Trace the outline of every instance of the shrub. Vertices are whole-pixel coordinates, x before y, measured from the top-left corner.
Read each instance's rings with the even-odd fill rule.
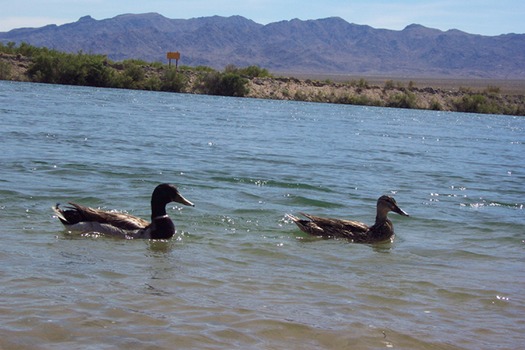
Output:
[[[11,67],[8,63],[1,61],[0,62],[0,80],[6,80],[10,79],[11,75]]]
[[[224,72],[225,73],[234,73],[242,76],[243,77],[249,78],[262,77],[269,77],[271,76],[268,70],[266,69],[261,68],[258,66],[254,65],[243,68],[237,68],[234,64],[230,64],[225,67]]]
[[[16,43],[14,42],[8,42],[5,46],[1,41],[0,44],[0,52],[2,52],[7,54],[11,54],[15,53],[16,47],[15,49]]]
[[[365,106],[383,106],[383,103],[379,100],[372,99],[369,97],[365,95],[349,95],[347,96],[343,96],[339,98],[334,102],[336,103],[347,104]]]
[[[387,90],[392,90],[395,86],[393,80],[388,80],[385,82],[384,89]]]
[[[390,97],[387,103],[387,107],[405,108],[412,109],[418,108],[416,101],[416,97],[415,94],[409,92],[405,92],[403,93],[399,93],[394,95]]]
[[[168,69],[164,74],[161,81],[160,90],[164,91],[175,92],[182,92],[187,83],[184,75],[177,71],[173,69]]]
[[[234,64],[230,64],[226,66],[225,65],[224,72],[225,73],[238,73],[238,69]]]
[[[220,95],[229,96],[235,96],[242,97],[244,96],[249,92],[246,86],[247,80],[239,75],[234,73],[227,73],[222,75],[220,82]]]
[[[134,60],[126,60],[121,63],[115,66],[116,69],[109,84],[110,87],[118,88],[131,89],[151,89],[154,85],[152,80],[146,80],[146,76],[142,61]]]
[[[105,87],[110,84],[112,75],[110,70],[107,66],[105,56],[99,55],[85,55],[81,53],[73,54],[62,53],[52,50],[40,49],[34,51],[33,61],[28,70],[28,76],[35,82],[51,83],[73,85],[84,85],[100,87]]]
[[[454,101],[454,105],[457,111],[461,112],[478,113],[482,113],[495,114],[500,113],[500,109],[497,104],[490,100],[486,97],[482,95],[478,94],[474,94],[470,95],[466,95]]]
[[[365,79],[361,78],[357,83],[357,87],[362,88],[368,88],[369,86],[368,82]]]
[[[96,87],[106,87],[110,86],[112,79],[113,75],[113,71],[108,67],[105,57],[101,56],[91,57],[91,60],[84,65],[83,72],[84,76],[83,79],[86,85]]]
[[[122,72],[116,71],[114,75],[113,76],[110,87],[114,88],[131,89],[133,86],[133,81],[129,75],[124,74],[124,72]]]
[[[241,75],[249,78],[264,77],[270,77],[271,75],[267,69],[264,69],[254,65],[244,68],[240,69],[236,72]]]
[[[44,50],[30,45],[26,43],[21,43],[17,50],[17,52],[18,54],[29,57],[33,57],[35,55],[41,50]]]
[[[293,99],[296,101],[308,101],[308,97],[303,91],[299,90],[297,90],[295,94]]]
[[[160,91],[162,83],[158,76],[153,76],[146,79],[143,84],[143,89],[151,91]]]
[[[498,94],[502,91],[501,90],[499,87],[490,85],[485,89],[485,93],[490,94]]]
[[[229,96],[244,97],[248,92],[246,85],[248,81],[236,73],[226,73],[212,72],[205,75],[201,78],[200,87],[203,93],[213,95]]]
[[[128,87],[132,88],[140,88],[141,84],[145,77],[145,73],[144,70],[141,65],[132,61],[125,61],[124,64],[125,68],[123,74],[128,77],[131,82],[131,86]]]
[[[441,104],[438,100],[434,99],[433,99],[430,104],[429,109],[432,110],[438,111],[443,109]]]

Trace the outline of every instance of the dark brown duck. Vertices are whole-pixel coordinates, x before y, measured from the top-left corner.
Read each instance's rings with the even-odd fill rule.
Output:
[[[175,233],[175,226],[166,212],[166,205],[171,202],[177,202],[185,205],[194,206],[191,202],[186,199],[179,193],[177,188],[171,184],[159,184],[152,193],[151,204],[151,223],[145,220],[126,213],[109,212],[84,206],[70,202],[70,206],[61,209],[58,203],[53,209],[58,218],[66,228],[73,231],[88,232],[93,232],[130,239],[170,239]]]
[[[394,230],[392,222],[387,218],[388,212],[392,211],[404,216],[409,216],[406,212],[399,208],[394,198],[384,195],[379,198],[377,202],[377,210],[376,219],[374,225],[370,226],[357,221],[345,220],[330,218],[325,218],[303,213],[299,213],[309,220],[304,220],[290,214],[286,215],[303,231],[309,234],[326,238],[344,238],[356,243],[376,243],[388,241],[393,241],[394,235]]]

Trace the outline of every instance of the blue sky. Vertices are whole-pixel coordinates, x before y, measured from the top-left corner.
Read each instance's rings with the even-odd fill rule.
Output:
[[[109,18],[126,13],[137,13],[156,12],[166,17],[183,19],[217,15],[223,16],[240,15],[261,24],[297,18],[304,20],[338,16],[351,23],[364,24],[377,28],[400,30],[410,24],[415,23],[442,30],[457,29],[473,34],[492,35],[511,33],[525,34],[525,0],[501,0],[497,1],[479,0],[436,0],[426,1],[404,0],[366,0],[362,1],[342,0],[235,0],[89,0],[3,0],[0,13],[0,32],[22,27],[39,27],[49,24],[63,24],[77,21],[82,16],[89,15],[98,20]]]

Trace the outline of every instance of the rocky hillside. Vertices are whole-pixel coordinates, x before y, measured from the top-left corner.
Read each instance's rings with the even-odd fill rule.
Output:
[[[368,26],[352,24],[336,17],[323,19],[302,21],[297,19],[262,25],[240,16],[226,17],[208,17],[188,19],[169,19],[155,13],[135,15],[121,15],[110,19],[96,20],[87,15],[76,22],[59,26],[51,25],[40,28],[26,28],[0,33],[0,42],[28,43],[35,46],[48,47],[62,51],[104,54],[114,61],[130,58],[151,61],[166,61],[166,51],[181,51],[181,64],[192,66],[204,65],[220,69],[231,63],[239,67],[257,65],[276,73],[337,74],[367,76],[416,77],[525,79],[525,34],[510,34],[491,37],[470,34],[456,30],[442,31],[417,25],[411,25],[400,31],[377,29]]]

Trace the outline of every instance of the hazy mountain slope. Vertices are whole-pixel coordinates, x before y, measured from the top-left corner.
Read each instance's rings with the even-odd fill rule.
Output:
[[[51,25],[40,28],[17,29],[0,34],[0,42],[25,42],[37,46],[43,46],[63,51],[106,54],[111,59],[139,58],[149,61],[165,61],[166,51],[181,51],[181,64],[192,65],[205,65],[220,69],[230,63],[238,66],[257,65],[276,72],[316,73],[405,76],[449,77],[525,78],[525,34],[511,34],[492,37],[468,34],[457,30],[443,31],[412,24],[401,31],[377,29],[367,26],[351,24],[338,17],[304,21],[296,19],[261,25],[240,16],[224,17],[217,16],[188,19],[170,19],[154,13],[136,15],[122,15],[109,19],[95,20],[87,15],[76,22],[59,26]]]

